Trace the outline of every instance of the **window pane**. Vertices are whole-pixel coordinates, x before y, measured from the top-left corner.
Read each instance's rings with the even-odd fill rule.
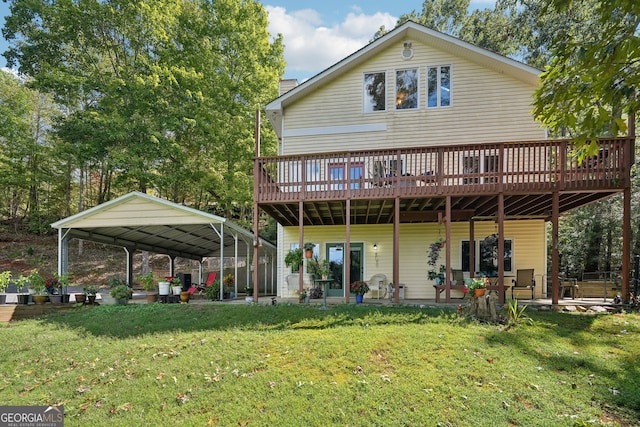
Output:
[[[386,102],[386,84],[385,73],[381,72],[379,73],[369,73],[364,75],[364,86],[363,90],[364,96],[364,112],[384,111]]]
[[[450,66],[440,67],[440,106],[450,106],[451,93],[450,92],[451,87],[450,78]]]
[[[461,258],[462,271],[466,272],[470,272],[469,265],[469,260],[470,242],[468,241],[462,241],[462,248],[461,252],[462,260]]]
[[[401,70],[396,72],[396,109],[415,109],[418,105],[418,74],[417,69],[412,69],[408,70]]]
[[[479,271],[484,274],[491,276],[496,276],[498,268],[497,263],[498,262],[497,258],[498,254],[497,247],[497,241],[493,244],[488,245],[481,241],[480,244],[480,256]],[[504,244],[504,272],[512,272],[512,240],[508,239],[505,239]]]
[[[350,169],[350,182],[351,180],[350,188],[353,189],[357,189],[361,188],[361,182],[363,178],[363,173],[364,167],[361,165],[352,165]]]
[[[428,100],[428,107],[438,107],[437,100],[437,67],[429,67],[428,70],[428,74],[427,78],[428,82],[428,94],[427,92]]]
[[[333,182],[333,181],[337,181],[339,183],[332,183],[330,187],[331,190],[343,190],[344,188],[345,174],[344,165],[329,165],[329,173],[330,175],[329,180]]]

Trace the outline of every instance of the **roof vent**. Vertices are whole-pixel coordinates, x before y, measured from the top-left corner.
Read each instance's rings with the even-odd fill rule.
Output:
[[[401,55],[404,60],[408,60],[412,58],[413,54],[412,43],[408,41],[407,40],[404,44],[403,49]]]

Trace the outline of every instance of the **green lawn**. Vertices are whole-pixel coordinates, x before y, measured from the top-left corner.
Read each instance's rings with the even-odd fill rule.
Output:
[[[304,426],[541,426],[640,425],[640,316],[636,314],[597,315],[525,312],[535,320],[533,326],[523,323],[511,329],[469,321],[445,310],[342,305],[323,312],[314,306],[286,305],[153,305],[87,307],[0,327],[0,402],[4,405],[65,405],[65,425]]]

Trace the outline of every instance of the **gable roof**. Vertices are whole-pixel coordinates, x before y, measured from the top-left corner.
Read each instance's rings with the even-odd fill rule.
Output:
[[[237,237],[240,253],[245,254],[247,249],[253,245],[254,238],[253,233],[224,218],[139,192],[132,192],[51,224],[52,227],[63,231],[65,237],[76,238],[124,247],[135,250],[142,250],[199,260],[205,257],[220,255],[221,239],[226,247],[233,248]],[[261,241],[266,246],[275,249],[274,245]],[[230,249],[224,253],[234,254]]]
[[[488,68],[498,71],[530,84],[535,87],[538,83],[541,70],[520,62],[476,46],[462,40],[434,30],[412,21],[408,21],[357,51],[269,103],[265,107],[267,115],[279,137],[281,136],[283,109],[347,72],[386,49],[397,43],[405,41],[416,41],[440,50],[445,51]]]

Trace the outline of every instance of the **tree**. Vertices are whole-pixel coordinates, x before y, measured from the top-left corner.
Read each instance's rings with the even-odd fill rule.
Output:
[[[26,87],[22,78],[0,70],[0,186],[3,197],[0,198],[0,211],[2,215],[11,219],[18,227],[17,220],[25,220],[29,228],[35,232],[48,232],[48,223],[57,218],[61,204],[54,201],[60,186],[58,164],[55,157],[55,143],[50,136],[48,131],[54,118],[59,112],[49,97]]]
[[[615,2],[603,1],[592,4],[598,31],[593,38],[579,38],[564,34],[556,34],[552,41],[551,50],[555,57],[541,77],[542,85],[536,92],[535,115],[547,127],[556,132],[568,132],[580,147],[580,157],[592,155],[598,150],[596,138],[600,136],[625,134],[627,128],[624,117],[636,111],[640,102],[636,95],[636,89],[640,83],[640,3],[635,0],[620,0]],[[586,0],[545,0],[545,10],[559,13],[584,4]]]
[[[284,70],[282,38],[268,35],[266,10],[258,2],[235,0],[193,0],[133,1],[109,0],[92,2],[53,0],[14,0],[2,34],[14,44],[5,55],[10,65],[19,64],[22,72],[32,77],[32,86],[53,95],[58,102],[66,106],[67,112],[56,124],[55,131],[73,160],[69,168],[79,170],[94,198],[89,204],[99,203],[134,188],[144,192],[151,190],[174,201],[226,214],[236,211],[236,205],[251,205],[253,137],[255,111],[277,95],[278,81]],[[265,138],[265,145],[275,144],[275,139]]]

